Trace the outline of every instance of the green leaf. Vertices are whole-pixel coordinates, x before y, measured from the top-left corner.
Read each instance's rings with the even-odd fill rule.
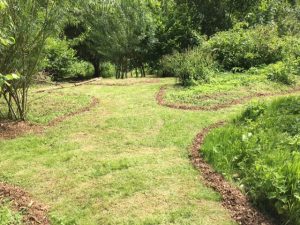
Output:
[[[10,74],[9,74],[5,76],[6,80],[15,80],[20,78],[20,76],[14,73]]]

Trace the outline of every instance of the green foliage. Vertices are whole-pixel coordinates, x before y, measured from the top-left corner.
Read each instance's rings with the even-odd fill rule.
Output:
[[[248,72],[240,73],[231,73],[227,72],[225,73],[219,72],[210,78],[209,83],[205,83],[187,88],[178,86],[168,88],[165,98],[167,102],[175,104],[180,104],[204,107],[212,107],[220,105],[229,104],[229,105],[233,102],[245,99],[249,99],[253,96],[258,96],[262,94],[270,95],[271,94],[276,94],[287,91],[292,91],[296,85],[297,88],[300,83],[300,76],[294,76],[296,84],[291,86],[280,83],[267,80],[265,72],[261,71],[265,69],[253,68],[253,73]]]
[[[149,6],[152,6],[151,1],[132,0],[103,1],[93,1],[86,5],[85,20],[88,32],[87,35],[87,40],[94,44],[93,48],[97,50],[97,54],[112,62],[118,66],[118,78],[124,78],[125,74],[129,71],[130,66],[137,68],[143,67],[149,49],[155,41],[154,37],[156,24]]]
[[[74,49],[70,48],[68,42],[65,40],[55,39],[51,38],[47,40],[45,51],[46,58],[45,65],[45,70],[50,73],[50,74],[54,80],[60,80],[64,79],[71,78],[85,77],[91,75],[93,71],[90,65],[83,61],[79,61],[76,57],[76,52]]]
[[[5,205],[0,205],[0,225],[20,225],[22,224],[21,220],[21,216],[17,213],[14,212],[10,209],[9,204],[3,204]]]
[[[180,83],[184,86],[188,86],[205,82],[208,82],[210,77],[214,72],[215,67],[214,63],[213,58],[204,48],[199,47],[188,51],[184,53],[175,53],[172,55],[165,56],[161,61],[162,70],[164,74],[176,76],[179,80]]]
[[[254,104],[249,106],[242,112],[241,116],[239,116],[237,120],[241,122],[254,121],[258,120],[256,119],[258,118],[265,113],[266,109],[266,106],[263,104]]]
[[[292,74],[296,75],[300,75],[300,40],[298,36],[287,36],[282,40],[284,40],[283,49],[284,62],[290,67],[291,71]]]
[[[218,33],[213,37],[209,40],[209,44],[217,60],[222,67],[227,70],[231,70],[235,68],[249,69],[249,68],[261,65],[266,64],[274,63],[282,58],[281,51],[281,40],[278,35],[276,27],[270,26],[258,26],[254,28],[245,29],[238,27],[232,30]]]
[[[19,79],[20,77],[19,75],[12,73],[14,74],[2,75],[0,72],[0,96],[1,98],[3,87],[4,85],[9,86],[10,86],[10,83],[8,82]]]
[[[267,74],[267,79],[271,80],[272,81],[282,83],[287,85],[291,85],[295,83],[295,82],[292,76],[292,67],[291,69],[290,65],[287,65],[282,62],[278,62],[278,63],[270,65],[265,69]]]
[[[1,73],[6,74],[16,73],[20,74],[20,79],[10,83],[10,85],[3,86],[4,91],[2,96],[5,100],[9,119],[20,119],[25,120],[27,111],[28,90],[35,74],[39,71],[42,59],[42,50],[45,44],[46,39],[57,31],[64,15],[64,8],[67,0],[51,1],[19,0],[5,0],[5,7],[1,10],[0,18],[1,36],[10,41],[10,43],[5,43],[5,48],[0,47],[0,69]]]
[[[299,131],[300,133],[300,97],[285,97],[277,100],[267,105],[256,104],[248,107],[244,113],[235,120],[235,122],[223,128],[216,130],[209,134],[206,140],[202,151],[206,159],[220,172],[224,174],[228,177],[233,177],[239,183],[258,205],[266,210],[279,216],[284,224],[300,225],[300,152]]]
[[[114,65],[111,63],[108,62],[101,64],[100,69],[101,73],[101,77],[105,78],[109,78],[113,77],[116,73],[116,69]]]

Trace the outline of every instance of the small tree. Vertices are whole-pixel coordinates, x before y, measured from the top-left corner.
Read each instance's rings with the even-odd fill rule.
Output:
[[[144,56],[148,49],[154,41],[155,31],[155,23],[149,7],[151,1],[139,0],[118,0],[114,1],[96,0],[86,5],[86,10],[85,15],[87,26],[87,39],[94,45],[94,49],[97,50],[97,55],[100,55],[117,65],[116,76],[118,78],[125,78],[130,69],[134,67],[144,70],[145,57]]]
[[[5,46],[5,48],[0,48],[0,71],[4,74],[11,74],[16,73],[20,75],[19,79],[12,79],[9,86],[3,82],[1,96],[6,101],[6,110],[10,119],[19,120],[25,120],[27,111],[27,106],[28,90],[32,81],[34,74],[38,71],[42,57],[42,51],[45,44],[45,40],[57,29],[61,17],[63,13],[62,9],[67,2],[64,0],[47,0],[43,1],[29,0],[1,0],[2,9],[0,17],[1,36],[7,37],[11,37],[15,42]]]

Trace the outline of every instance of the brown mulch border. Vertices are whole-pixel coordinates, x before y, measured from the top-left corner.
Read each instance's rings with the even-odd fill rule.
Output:
[[[215,172],[213,168],[207,163],[205,161],[200,154],[201,148],[208,133],[214,129],[218,128],[226,124],[223,120],[210,126],[204,129],[196,136],[190,149],[190,153],[191,161],[195,168],[200,171],[204,179],[204,183],[209,187],[220,193],[222,197],[222,203],[223,207],[229,210],[233,219],[239,224],[244,225],[273,225],[276,223],[267,216],[262,213],[251,204],[249,199],[236,187],[227,182],[223,176]]]
[[[32,124],[28,122],[21,121],[13,122],[10,121],[0,122],[0,140],[7,139],[13,139],[23,135],[26,133],[41,133],[47,128],[55,126],[71,117],[84,113],[91,110],[91,109],[96,107],[99,103],[100,102],[98,98],[94,97],[93,97],[91,102],[89,105],[82,108],[74,112],[64,115],[58,117],[49,122],[48,124],[44,126]]]
[[[258,93],[254,95],[247,96],[237,99],[231,101],[227,103],[219,104],[211,106],[199,106],[187,105],[183,104],[169,103],[165,101],[165,97],[167,88],[167,85],[165,85],[161,87],[156,96],[156,100],[159,105],[164,106],[169,108],[185,110],[196,111],[216,111],[231,107],[232,106],[242,104],[254,98],[261,97],[267,97],[278,96],[295,93],[300,91],[300,87],[298,87],[288,91],[283,91],[279,93],[274,94],[270,93]]]
[[[50,222],[48,218],[48,208],[43,205],[33,200],[29,194],[23,190],[15,186],[10,185],[3,183],[0,182],[0,203],[7,200],[11,201],[11,205],[12,209],[18,212],[23,216],[22,219],[23,223],[27,225],[50,225]]]
[[[0,141],[2,140],[13,139],[23,135],[25,133],[40,133],[42,130],[42,126],[40,126],[23,121],[1,121],[0,124]]]

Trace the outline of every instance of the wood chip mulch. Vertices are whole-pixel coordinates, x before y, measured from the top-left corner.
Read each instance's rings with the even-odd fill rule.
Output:
[[[239,224],[244,225],[275,225],[275,222],[267,216],[262,213],[251,204],[249,199],[236,187],[227,182],[223,176],[215,172],[213,168],[203,159],[199,151],[204,143],[204,139],[211,130],[224,126],[225,122],[219,122],[208,127],[204,129],[196,136],[190,149],[190,155],[192,163],[196,169],[198,169],[201,173],[205,184],[209,187],[220,193],[222,197],[222,206],[229,210],[233,219]]]
[[[22,121],[1,121],[0,124],[0,140],[3,139],[13,139],[23,135],[25,133],[29,134],[30,133],[39,133],[43,130],[41,126],[35,125],[28,122]]]

